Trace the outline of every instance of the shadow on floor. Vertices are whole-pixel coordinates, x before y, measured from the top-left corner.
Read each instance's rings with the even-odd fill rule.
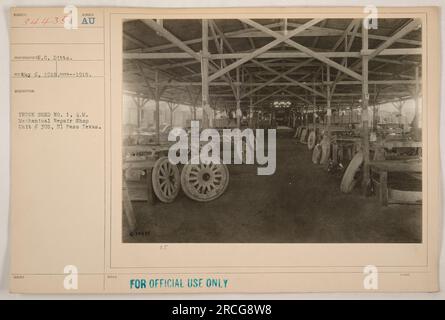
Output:
[[[182,192],[172,204],[157,203],[151,206],[144,202],[134,201],[133,204],[138,223],[137,232],[131,235],[123,218],[123,242],[190,243],[416,243],[421,242],[421,206],[407,205],[391,205],[387,207],[381,207],[376,197],[365,197],[356,192],[352,194],[341,194],[339,187],[341,177],[328,174],[323,167],[311,163],[311,155],[306,146],[298,143],[288,135],[277,138],[277,170],[273,176],[256,176],[256,165],[229,165],[230,181],[227,191],[219,198],[209,203],[201,203],[188,199]]]

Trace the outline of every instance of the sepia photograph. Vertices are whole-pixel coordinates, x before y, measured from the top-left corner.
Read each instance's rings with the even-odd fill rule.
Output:
[[[422,26],[420,20],[411,18],[292,19],[278,17],[274,19],[136,19],[123,21],[122,121],[122,243],[422,243]]]
[[[353,3],[328,7],[298,4],[243,7],[239,6],[212,7],[207,3],[189,7],[111,6],[10,7],[4,10],[7,15],[8,78],[10,153],[9,235],[5,278],[10,297],[20,294],[127,294],[151,297],[174,295],[184,299],[231,294],[239,298],[255,295],[292,298],[346,296],[353,298],[403,295],[439,298],[443,280],[442,183],[441,126],[445,118],[442,108],[441,57],[445,34],[441,34],[441,8],[404,5]],[[179,303],[169,305],[163,314],[211,316],[223,314],[278,314],[278,309],[266,303],[240,304],[232,302],[229,308]]]

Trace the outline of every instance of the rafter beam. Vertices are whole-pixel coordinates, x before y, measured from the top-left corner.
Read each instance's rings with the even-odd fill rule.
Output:
[[[385,85],[412,85],[416,84],[416,80],[370,80],[368,84]],[[201,86],[201,82],[171,81],[173,82],[160,82],[160,85],[165,85],[176,86],[180,87],[183,86]],[[312,85],[312,82],[299,82],[292,79],[292,82],[275,82],[268,85],[268,86],[297,86],[301,87],[301,84],[308,85]],[[345,85],[349,86],[354,85],[361,85],[361,82],[356,80],[346,80],[344,81],[339,81],[336,85]],[[234,85],[238,85],[246,87],[253,86],[260,86],[264,85],[264,82],[256,82],[248,83],[250,82],[242,83],[234,82]],[[228,83],[224,82],[212,82],[208,84],[211,86],[228,86]],[[315,85],[317,86],[329,84],[333,84],[333,81],[325,82],[316,82]],[[132,82],[126,81],[128,83]],[[139,81],[135,83],[140,83]]]
[[[197,60],[201,60],[201,55],[193,50],[182,41],[175,36],[158,23],[152,20],[142,20],[142,22],[154,30],[159,34],[185,52],[190,56],[196,59]]]
[[[255,50],[256,48],[256,47],[253,40],[251,36],[247,36],[249,42],[252,49]],[[245,31],[246,30],[248,29],[248,26],[244,23],[242,21],[242,25]]]
[[[161,24],[153,20],[142,20],[144,24],[145,24],[154,30],[160,35],[177,46],[179,48],[183,50],[187,54],[191,57],[198,61],[201,61],[202,55],[196,52],[185,44],[182,40],[179,39],[170,32],[163,27],[162,22]],[[218,71],[219,69],[208,62],[208,68],[214,71]],[[207,53],[207,56],[204,58],[208,59],[210,57],[206,57],[210,54]],[[205,40],[208,41],[208,36]],[[230,85],[230,80],[227,80],[229,83]],[[169,59],[166,56],[165,59]]]
[[[152,88],[148,79],[145,74],[143,69],[139,62],[135,62],[135,64],[140,74],[148,89],[150,93],[154,100],[155,99],[157,98],[155,90]]]
[[[277,39],[258,49],[250,53],[244,57],[222,69],[213,74],[209,77],[209,81],[213,81],[226,73],[234,69],[248,61],[253,59],[257,56],[269,50],[277,45],[282,42],[286,41],[300,32],[318,23],[324,19],[313,19],[301,26],[289,32],[284,36],[278,36]]]
[[[311,60],[306,60],[293,67],[285,72],[281,73],[277,75],[272,79],[268,81],[262,85],[250,90],[250,91],[244,94],[243,94],[241,98],[248,96],[269,85],[279,79],[291,73],[304,66],[308,64]]]
[[[123,59],[189,59],[191,58],[189,54],[184,52],[156,53],[139,53],[123,52]],[[265,52],[254,57],[258,59],[278,59],[309,58],[313,57],[311,55],[303,52],[284,52],[280,51],[276,52],[272,51],[273,52]],[[422,48],[401,48],[399,49],[388,49],[384,50],[377,55],[382,56],[389,56],[412,55],[422,55]],[[318,55],[329,58],[341,58],[345,57],[352,58],[361,58],[361,52],[317,52]],[[250,52],[240,52],[238,53],[210,54],[210,59],[214,60],[223,59],[240,59],[253,54]],[[370,55],[373,51],[372,49],[367,51]]]
[[[350,51],[350,49],[351,49],[356,36],[358,34],[357,32],[360,25],[360,20],[356,19],[351,24],[353,28],[353,35],[352,35],[350,40],[349,43],[346,43],[345,41],[346,47],[346,51]],[[340,70],[337,74],[332,87],[330,94],[331,95],[335,92],[336,88],[336,83],[339,81],[341,73],[340,74]],[[343,58],[341,64],[345,66],[347,62],[347,58]]]
[[[344,31],[338,29],[314,26],[300,33],[299,36],[329,36],[342,35]],[[245,28],[243,24],[243,29],[224,33],[225,38],[250,38],[258,36],[259,37],[272,37],[264,33],[256,32],[254,28]],[[147,47],[147,45],[140,42],[138,44],[141,48],[128,50],[131,52],[153,52],[170,49],[175,47],[175,45],[171,43],[152,47]],[[397,39],[396,42],[401,43],[420,46],[422,42],[417,40],[407,39]],[[202,38],[197,38],[183,41],[185,45],[191,45],[201,43]],[[390,37],[378,35],[369,35],[369,39],[373,39],[385,41]],[[279,22],[265,25],[266,27],[273,28],[282,24]],[[302,24],[288,22],[288,26],[296,28]],[[351,30],[347,35],[352,35]],[[357,37],[362,37],[359,33]],[[213,40],[210,36],[208,40]]]
[[[232,46],[227,39],[224,34],[218,26],[214,20],[211,20],[211,25],[213,26],[219,37],[223,42],[229,50],[229,51],[233,53],[235,51]],[[217,36],[215,34],[214,38],[216,39]]]
[[[274,73],[278,76],[278,75],[282,78],[289,81],[290,82],[307,90],[315,94],[320,96],[324,97],[326,96],[322,93],[318,91],[317,91],[303,83],[297,81],[285,75],[284,76],[277,71],[255,60],[252,61],[257,64],[267,70]]]
[[[310,105],[314,105],[313,103],[306,99],[301,97],[301,96],[293,92],[286,88],[285,89],[284,87],[283,92],[285,92],[289,94],[289,96],[294,97],[300,100],[306,104]]]
[[[393,64],[402,65],[409,65],[418,66],[419,64],[420,63],[416,61],[404,60],[396,60],[384,58],[376,57],[375,58],[374,56],[373,61],[378,62]]]
[[[422,48],[400,49],[385,49],[381,47],[380,48],[384,50],[382,50],[376,54],[373,53],[377,50],[375,49],[362,49],[360,53],[362,57],[364,55],[369,57],[369,56],[387,55],[389,54],[383,54],[386,52],[392,50],[396,50],[400,51],[398,55],[404,55],[413,54],[416,52],[415,54],[420,55],[422,54]],[[360,60],[357,61],[353,63],[350,67],[352,70],[356,70],[362,67],[362,60],[360,56]],[[413,20],[415,21],[412,21],[406,26],[400,30],[395,32],[389,39],[393,38],[394,39],[390,41],[392,41],[397,38],[396,35],[406,27],[410,25],[410,29],[413,26],[410,24],[417,20]],[[343,79],[345,75],[343,74],[339,77],[338,81],[339,80]],[[382,66],[385,64],[381,64],[377,69]],[[369,38],[369,33],[367,36],[368,40]]]
[[[217,28],[215,22],[214,24],[213,20],[210,20],[209,23],[210,30],[212,34],[215,43],[215,47],[217,48],[218,53],[222,54],[223,52],[222,48],[220,48],[219,43],[218,43],[215,29]],[[234,85],[233,84],[233,80],[230,75],[230,73],[227,73],[226,76],[228,77],[226,77],[232,89],[232,90],[235,97],[237,95],[237,91]],[[225,60],[222,60],[222,66],[225,67],[227,66]]]
[[[212,20],[212,22],[213,26],[221,39],[227,48],[231,53],[235,53],[236,52],[222,31],[218,26],[214,20]],[[252,75],[249,70],[246,70],[250,77],[252,77]],[[255,48],[256,47],[251,48],[254,50]]]
[[[128,40],[139,46],[141,48],[143,48],[147,46],[147,44],[140,40],[135,38],[126,32],[123,32],[123,37]]]
[[[368,55],[368,59],[371,59],[377,56],[379,53],[388,48],[396,41],[417,28],[421,25],[421,21],[419,19],[415,19],[409,23],[404,27],[379,46]]]
[[[160,45],[152,47],[147,47],[142,50],[140,49],[134,49],[128,51],[130,52],[153,52],[170,49],[177,47],[173,44],[169,43],[169,44]],[[235,31],[224,33],[225,37],[228,38],[232,37],[236,35],[241,34],[246,32],[255,31],[254,27],[247,30],[243,30],[243,29]],[[183,41],[184,44],[189,45],[197,44],[202,42],[202,37]],[[272,28],[280,25],[280,23],[273,23],[271,24],[270,24],[265,25]],[[209,40],[213,40],[212,37],[209,37]]]
[[[398,39],[397,42],[407,44],[420,46],[422,45],[422,41],[407,39]],[[335,31],[339,35],[341,35],[344,31],[342,30],[330,28],[313,26],[312,29],[317,30]],[[368,39],[372,39],[385,41],[391,37],[386,36],[376,35],[368,35]],[[301,24],[290,22],[289,25],[290,26],[296,27]],[[360,33],[356,36],[361,37],[363,36]],[[348,33],[348,35],[352,35],[352,31]]]
[[[373,96],[387,96],[391,97],[398,96],[403,96],[412,95],[412,92],[408,91],[399,91],[401,92],[397,92],[375,93],[371,93],[368,95]],[[338,92],[333,94],[332,97],[356,97],[354,96],[361,97],[363,93],[356,91],[358,92],[350,92],[340,93]],[[233,97],[233,94],[227,93],[213,93],[209,95],[215,97]],[[262,94],[258,94],[254,96],[256,97],[264,97],[268,95],[269,94],[264,93]],[[298,94],[287,89],[288,90],[293,93],[291,94],[293,95],[289,94],[283,96],[290,96]],[[247,96],[242,98],[243,99],[247,99],[248,97]],[[313,103],[314,102],[309,103],[312,105]],[[299,92],[302,93],[304,92]]]
[[[278,94],[284,90],[288,88],[286,87],[282,88],[281,88],[275,91],[263,98],[258,100],[253,103],[253,106],[257,105],[262,102]]]
[[[188,66],[201,63],[199,62],[201,61],[194,60],[190,60],[192,61],[188,61],[176,63],[170,63],[159,65],[158,68],[162,70],[166,70],[175,68],[179,67]]]
[[[309,55],[314,58],[323,62],[330,66],[335,68],[352,77],[358,80],[362,79],[361,75],[349,69],[326,57],[288,38],[284,40],[285,43]],[[276,32],[252,20],[248,19],[243,19],[244,22],[264,32],[273,36],[278,39],[283,39],[283,36]]]

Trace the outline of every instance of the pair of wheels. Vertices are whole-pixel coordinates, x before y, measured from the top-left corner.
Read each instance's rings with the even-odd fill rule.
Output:
[[[311,150],[315,148],[317,138],[315,130],[311,130],[308,136],[307,143],[308,149]]]
[[[363,155],[362,151],[358,151],[353,157],[343,175],[341,183],[340,188],[343,193],[350,193],[353,189],[357,183],[360,178],[358,174],[362,165],[363,161]],[[326,164],[329,158],[330,146],[328,142],[322,141],[321,143],[317,144],[314,148],[312,156],[312,162],[315,164]]]
[[[312,158],[312,162],[315,164],[325,164],[328,162],[330,155],[330,151],[331,145],[328,137],[324,136],[320,143],[317,144],[313,143],[315,144],[313,148]]]
[[[229,173],[226,165],[210,163],[206,164],[202,163],[198,164],[186,164],[180,173],[178,166],[171,164],[167,157],[161,157],[156,162],[152,171],[152,184],[153,190],[156,196],[161,202],[170,203],[174,201],[178,195],[181,187],[186,196],[196,201],[205,202],[214,200],[224,193],[229,183]]]

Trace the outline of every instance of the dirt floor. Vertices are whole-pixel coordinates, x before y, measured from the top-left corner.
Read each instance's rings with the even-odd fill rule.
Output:
[[[256,176],[256,165],[229,165],[230,177],[229,187],[221,197],[211,202],[205,203],[196,202],[186,197],[182,191],[173,204],[157,203],[151,206],[141,201],[133,201],[138,227],[134,233],[129,233],[125,218],[123,220],[123,242],[190,243],[410,243],[421,242],[421,205],[392,205],[381,207],[376,196],[364,197],[357,191],[352,194],[342,194],[339,187],[341,176],[328,173],[324,167],[312,164],[311,155],[306,146],[295,141],[289,133],[280,132],[277,141],[277,169],[273,176]]]

